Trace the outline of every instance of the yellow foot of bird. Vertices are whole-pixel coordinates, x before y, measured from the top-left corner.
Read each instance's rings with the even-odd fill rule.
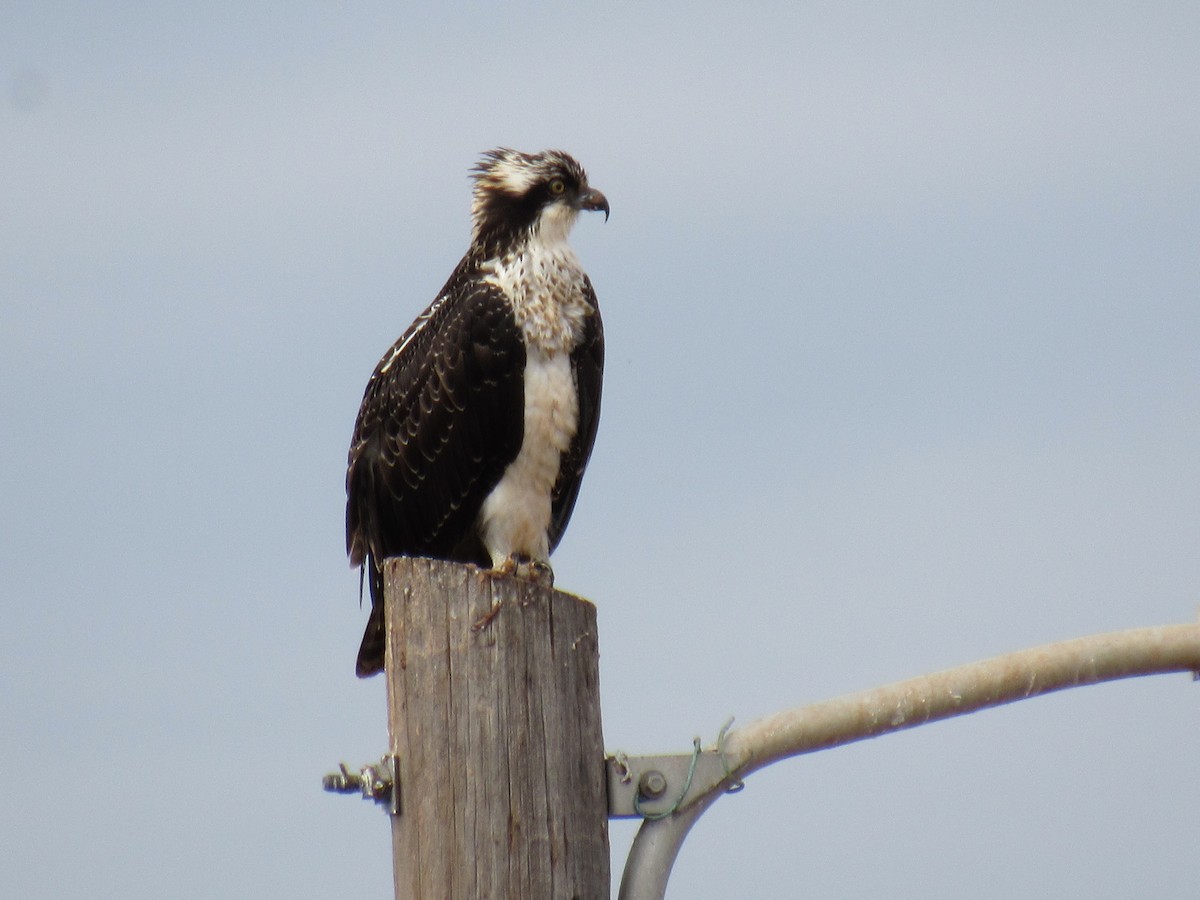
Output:
[[[554,581],[553,571],[548,562],[540,560],[521,554],[513,554],[504,559],[490,570],[485,570],[484,574],[496,577],[514,577],[529,581],[547,587],[553,587]]]

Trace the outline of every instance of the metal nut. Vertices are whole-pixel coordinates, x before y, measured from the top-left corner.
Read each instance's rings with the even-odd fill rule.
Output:
[[[662,773],[656,770],[644,772],[638,783],[638,791],[641,796],[648,799],[657,799],[665,793],[667,788],[667,779]]]

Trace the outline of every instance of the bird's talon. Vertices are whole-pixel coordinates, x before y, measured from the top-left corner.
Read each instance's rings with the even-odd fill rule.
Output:
[[[528,575],[528,579],[544,587],[552,588],[554,584],[554,574],[552,568],[547,562],[541,561],[534,561],[529,564]]]
[[[489,611],[482,616],[471,625],[471,632],[477,632],[481,631],[489,626],[499,613],[502,606],[502,601],[494,601]]]

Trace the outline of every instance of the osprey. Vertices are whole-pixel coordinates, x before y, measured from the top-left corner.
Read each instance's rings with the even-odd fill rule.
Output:
[[[500,148],[486,153],[474,169],[471,245],[436,298],[381,359],[367,384],[350,445],[347,478],[347,553],[369,582],[372,607],[356,663],[359,678],[382,672],[384,653],[382,560],[395,555],[417,555],[473,563],[501,572],[553,583],[548,560],[570,519],[594,440],[599,416],[604,337],[595,291],[566,240],[580,210],[610,210],[605,195],[589,186],[584,169],[568,154],[551,149],[534,155]]]

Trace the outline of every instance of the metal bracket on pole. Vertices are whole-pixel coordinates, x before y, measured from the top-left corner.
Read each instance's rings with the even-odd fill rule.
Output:
[[[702,751],[697,738],[693,754],[632,757],[619,753],[606,758],[610,818],[640,817],[644,820],[631,849],[622,878],[619,897],[623,900],[662,900],[670,873],[683,841],[698,818],[725,792],[740,789],[740,780],[727,787],[732,774],[719,749]]]
[[[663,818],[689,805],[718,786],[728,774],[724,761],[716,750],[701,751],[697,749],[694,753],[647,756],[628,756],[622,752],[606,757],[608,793],[608,814],[610,818],[640,818],[652,820]]]
[[[356,773],[351,771],[344,763],[339,765],[339,772],[327,774],[323,779],[323,789],[329,792],[345,794],[361,793],[363,799],[369,799],[386,808],[390,815],[399,815],[401,810],[399,774],[399,758],[393,755],[383,756],[379,763],[364,766]]]

